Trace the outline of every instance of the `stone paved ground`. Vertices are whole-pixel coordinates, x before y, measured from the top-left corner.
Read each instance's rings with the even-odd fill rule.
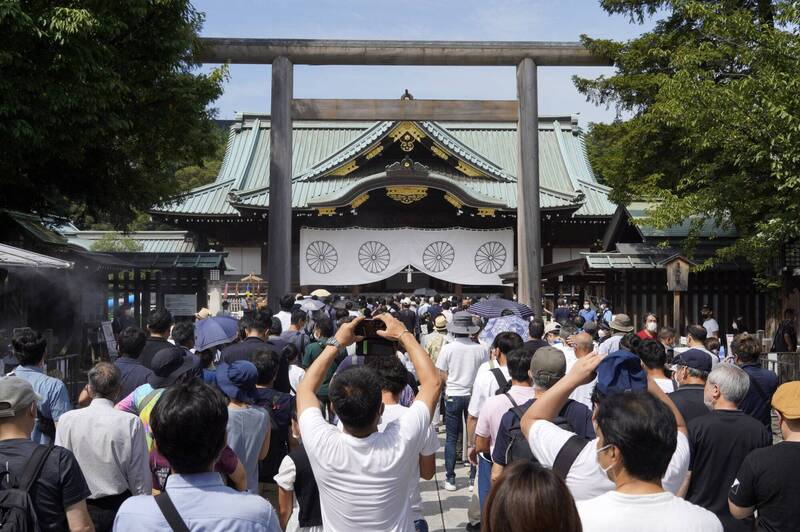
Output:
[[[439,532],[444,531],[451,532],[464,530],[467,524],[467,510],[472,493],[468,491],[468,466],[457,465],[456,470],[457,482],[457,491],[451,492],[444,490],[443,485],[445,476],[444,469],[444,434],[442,431],[439,435],[442,448],[437,453],[437,465],[435,478],[429,481],[421,480],[420,485],[420,490],[423,503],[423,511],[431,532]],[[440,499],[443,513],[440,509]]]

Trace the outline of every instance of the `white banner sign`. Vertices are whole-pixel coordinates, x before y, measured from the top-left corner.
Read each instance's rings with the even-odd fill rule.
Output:
[[[502,285],[500,274],[512,271],[514,263],[514,235],[512,229],[478,230],[460,228],[436,229],[397,228],[391,229],[346,228],[340,229],[319,229],[302,227],[300,233],[300,284],[308,286],[331,285],[358,285],[380,281],[398,273],[410,265],[422,272],[439,279],[464,285]]]

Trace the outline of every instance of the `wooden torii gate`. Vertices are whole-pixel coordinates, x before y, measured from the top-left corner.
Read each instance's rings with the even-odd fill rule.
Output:
[[[580,43],[566,42],[381,41],[201,38],[198,59],[202,63],[272,64],[268,246],[268,300],[271,308],[277,310],[277,302],[289,291],[291,279],[291,226],[292,120],[343,120],[518,121],[519,168],[517,196],[518,300],[528,304],[541,318],[541,235],[540,231],[537,67],[542,66],[610,66],[609,60],[594,55]],[[517,100],[504,101],[455,100],[346,100],[293,99],[293,68],[294,64],[315,65],[418,65],[441,66],[515,66],[517,71]]]

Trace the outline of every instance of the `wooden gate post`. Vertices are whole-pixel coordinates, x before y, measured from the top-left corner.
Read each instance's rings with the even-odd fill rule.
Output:
[[[270,160],[267,269],[268,279],[268,305],[273,312],[278,312],[280,299],[289,291],[291,281],[292,187],[292,128],[291,105],[293,89],[293,64],[285,57],[277,57],[272,64],[271,118],[270,141]]]

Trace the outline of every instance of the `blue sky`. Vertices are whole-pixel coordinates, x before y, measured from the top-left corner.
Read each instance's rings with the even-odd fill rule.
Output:
[[[202,35],[221,37],[440,40],[527,40],[577,41],[581,34],[604,38],[629,39],[648,29],[651,25],[638,26],[622,16],[610,16],[601,10],[597,0],[461,0],[457,1],[315,0],[194,0],[195,7],[207,15]],[[416,98],[467,99],[515,99],[515,69],[507,67],[410,67],[296,66],[294,89],[297,98],[398,98],[407,87]],[[539,108],[541,114],[579,114],[582,127],[590,121],[613,121],[615,110],[594,106],[578,93],[570,79],[572,75],[595,76],[613,72],[610,68],[543,67],[539,69]],[[236,112],[268,112],[270,67],[257,65],[232,65],[224,94],[215,104],[221,118],[232,118]]]

